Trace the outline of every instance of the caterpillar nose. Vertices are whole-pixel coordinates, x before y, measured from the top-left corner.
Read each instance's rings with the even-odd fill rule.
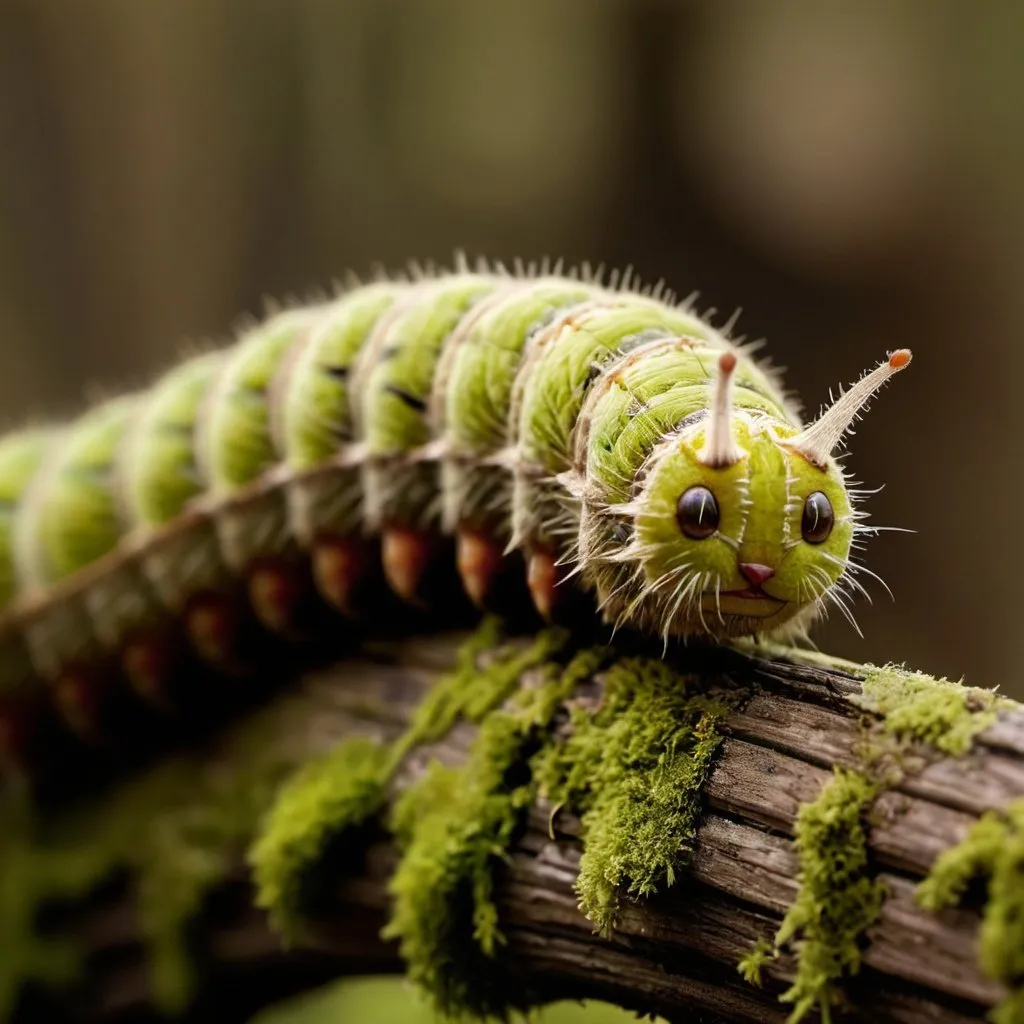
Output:
[[[774,576],[775,570],[771,567],[757,563],[752,563],[740,562],[738,566],[740,573],[755,587],[759,587]]]

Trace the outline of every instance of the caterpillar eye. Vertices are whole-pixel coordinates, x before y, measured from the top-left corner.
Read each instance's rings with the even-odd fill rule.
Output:
[[[819,491],[811,494],[806,498],[802,513],[801,530],[804,541],[811,544],[822,544],[831,534],[835,521],[834,513],[830,501],[824,493]]]
[[[712,492],[705,486],[694,486],[685,491],[680,497],[677,506],[676,517],[682,533],[690,539],[703,540],[713,535],[718,529],[720,517],[719,506]]]

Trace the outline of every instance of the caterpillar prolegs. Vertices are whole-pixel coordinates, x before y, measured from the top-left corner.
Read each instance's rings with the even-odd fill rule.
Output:
[[[160,664],[151,639],[168,618],[184,622],[192,645],[212,663],[232,661],[228,592],[241,579],[262,623],[285,633],[294,624],[304,558],[322,598],[348,615],[359,613],[360,588],[377,568],[400,599],[417,602],[437,538],[454,537],[457,572],[470,599],[490,605],[510,555],[521,552],[534,605],[547,618],[571,587],[590,595],[604,621],[664,636],[725,638],[802,627],[831,601],[842,607],[860,515],[833,452],[868,399],[911,359],[908,350],[893,352],[806,428],[773,375],[743,347],[658,288],[639,289],[627,275],[604,282],[588,272],[562,276],[559,267],[505,269],[461,264],[453,272],[376,280],[305,308],[288,308],[245,330],[234,345],[189,359],[142,391],[99,404],[70,424],[17,432],[0,441],[0,690],[9,708],[37,684],[51,684],[72,721],[84,726],[72,683],[113,655],[140,691],[159,689]]]

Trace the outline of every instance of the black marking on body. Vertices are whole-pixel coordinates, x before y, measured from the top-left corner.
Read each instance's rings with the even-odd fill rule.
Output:
[[[423,399],[393,384],[387,384],[383,387],[385,392],[392,395],[397,398],[410,408],[421,413],[427,412],[427,402]]]

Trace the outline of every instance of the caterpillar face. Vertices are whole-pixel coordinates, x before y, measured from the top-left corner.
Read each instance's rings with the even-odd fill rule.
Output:
[[[770,373],[716,328],[660,292],[541,268],[539,273],[462,265],[454,273],[374,282],[310,307],[280,311],[245,331],[235,345],[188,360],[140,393],[101,404],[67,426],[0,437],[0,727],[9,702],[51,687],[73,723],[88,721],[90,704],[81,682],[113,664],[145,696],[161,692],[165,659],[152,637],[185,635],[202,660],[233,666],[240,600],[269,631],[292,636],[311,591],[349,618],[365,614],[366,583],[378,581],[408,604],[428,604],[439,551],[455,548],[455,570],[470,600],[487,608],[504,596],[507,571],[523,571],[537,611],[557,619],[562,596],[574,589],[588,593],[604,621],[665,637],[722,638],[804,625],[830,603],[845,612],[845,588],[856,587],[850,555],[860,516],[833,452],[868,399],[911,358],[897,351],[805,428]]]
[[[661,630],[669,634],[703,632],[726,637],[774,629],[807,611],[842,575],[848,563],[854,530],[853,512],[841,473],[835,464],[819,469],[784,444],[796,431],[762,416],[741,416],[734,421],[737,460],[726,466],[709,465],[700,455],[707,448],[707,431],[701,425],[666,443],[655,459],[636,515],[635,546],[645,582],[657,604],[646,616],[661,620]]]

